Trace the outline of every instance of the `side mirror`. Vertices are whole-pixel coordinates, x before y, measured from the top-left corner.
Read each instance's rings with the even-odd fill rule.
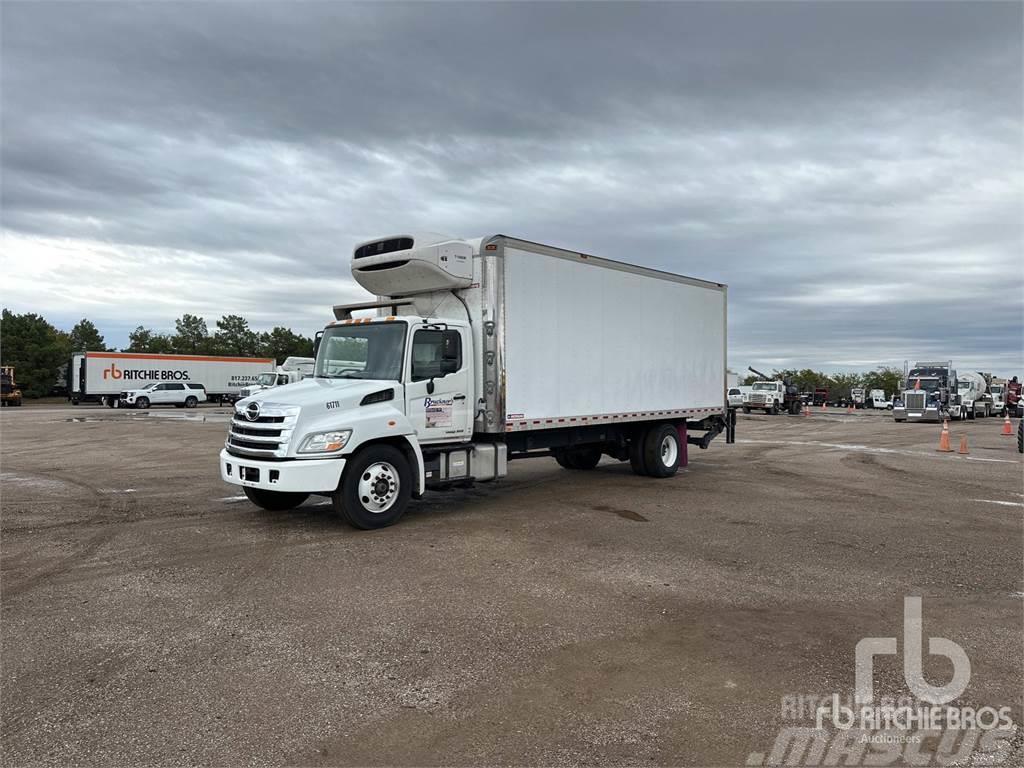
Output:
[[[315,359],[317,356],[324,332],[321,330],[316,333],[314,337],[313,345],[312,356]]]

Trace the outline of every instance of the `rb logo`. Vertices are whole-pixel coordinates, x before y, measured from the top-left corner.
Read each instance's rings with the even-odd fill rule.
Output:
[[[117,367],[115,363],[112,363],[110,368],[103,370],[103,379],[105,380],[109,378],[117,379],[121,379],[123,376],[123,372],[119,369]]]
[[[922,666],[922,598],[917,596],[906,596],[904,600],[904,637],[903,641],[904,677],[910,689],[919,699],[934,705],[940,705],[953,700],[965,690],[970,680],[971,670],[970,660],[962,647],[949,639],[941,637],[929,637],[928,654],[946,656],[953,664],[953,678],[944,686],[932,686],[923,677]],[[893,637],[864,638],[857,643],[855,651],[855,695],[857,703],[866,704],[873,701],[873,656],[878,655],[897,655],[897,639]]]

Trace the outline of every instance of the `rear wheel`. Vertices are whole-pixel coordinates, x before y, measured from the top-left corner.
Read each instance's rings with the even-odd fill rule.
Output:
[[[268,511],[283,511],[292,509],[300,505],[308,498],[309,494],[304,493],[279,492],[256,488],[244,487],[244,492],[247,498],[254,504]]]
[[[404,513],[411,495],[413,480],[411,468],[404,454],[392,445],[379,444],[369,446],[358,453],[347,466],[338,489],[332,496],[334,510],[355,528],[372,529],[388,526],[396,522]]]
[[[681,452],[678,429],[674,425],[665,423],[658,425],[648,430],[644,440],[644,464],[648,475],[660,478],[670,477],[675,474],[678,468]]]
[[[631,467],[634,473],[640,476],[648,476],[649,474],[646,465],[644,449],[644,444],[649,431],[641,429],[631,439],[629,445],[629,456]]]

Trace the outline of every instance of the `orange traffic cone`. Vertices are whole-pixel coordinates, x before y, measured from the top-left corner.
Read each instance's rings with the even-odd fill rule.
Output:
[[[1008,412],[1005,415],[1001,435],[1006,436],[1012,436],[1013,434],[1012,424]]]
[[[939,446],[936,450],[940,452],[952,452],[952,449],[950,445],[950,434],[948,426],[948,420],[944,420],[940,438]]]
[[[962,435],[960,443],[958,454],[963,455],[967,455],[969,454],[967,437]]]
[[[849,414],[853,414],[854,412],[854,407],[851,403],[851,405],[848,405],[847,412]]]
[[[806,417],[810,416],[810,407],[809,403],[805,403],[804,406],[803,415]]]

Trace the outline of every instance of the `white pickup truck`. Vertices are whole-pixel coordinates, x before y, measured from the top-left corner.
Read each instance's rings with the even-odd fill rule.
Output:
[[[313,493],[331,497],[335,510],[357,528],[378,528],[398,521],[410,501],[428,490],[504,477],[509,458],[552,457],[567,470],[593,470],[604,456],[629,463],[636,474],[665,479],[686,465],[688,444],[706,448],[722,431],[733,442],[736,418],[726,405],[726,286],[500,235],[467,240],[426,234],[393,236],[362,243],[350,262],[354,278],[378,300],[338,307],[318,341],[312,378],[252,394],[237,403],[219,463],[222,480],[241,487],[252,502],[266,509],[292,509]]]

